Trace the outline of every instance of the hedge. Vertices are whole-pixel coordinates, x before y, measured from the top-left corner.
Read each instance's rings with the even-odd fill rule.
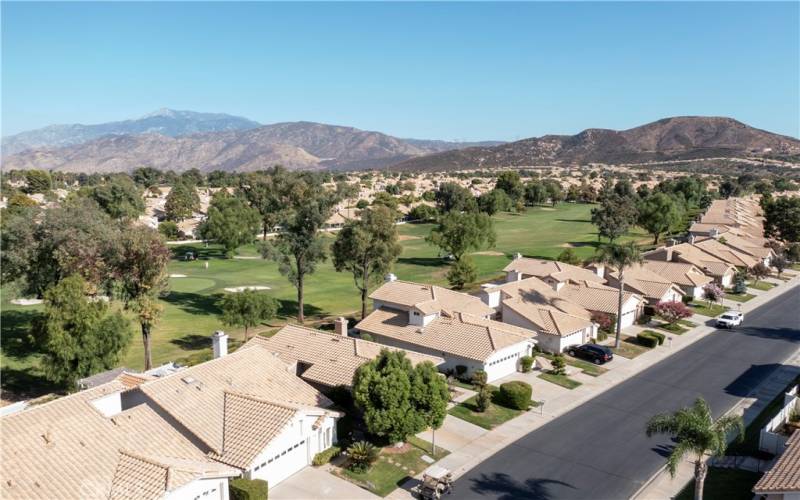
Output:
[[[532,389],[529,384],[519,381],[512,381],[501,384],[499,389],[501,402],[506,406],[513,409],[524,410],[529,409],[531,402]]]
[[[659,345],[663,345],[664,342],[666,338],[666,335],[660,332],[650,331],[646,332],[656,338],[658,342]]]
[[[257,479],[252,480],[241,478],[237,478],[229,481],[229,494],[230,500],[268,500],[268,485],[267,481]]]
[[[533,357],[529,356],[524,356],[520,358],[520,361],[522,372],[527,373],[531,371],[533,365],[534,359]]]
[[[649,348],[654,348],[658,346],[658,339],[654,336],[648,333],[639,333],[636,337],[639,344]]]
[[[316,466],[320,466],[328,463],[333,458],[339,455],[341,448],[337,446],[331,446],[331,447],[316,454],[312,461],[312,465]]]

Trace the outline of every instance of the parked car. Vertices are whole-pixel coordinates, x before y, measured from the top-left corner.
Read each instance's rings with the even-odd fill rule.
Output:
[[[729,329],[742,324],[744,318],[744,314],[740,312],[736,311],[729,311],[719,316],[716,320],[716,326],[722,328],[729,328]]]
[[[570,356],[578,358],[582,358],[591,361],[596,364],[603,364],[613,359],[613,353],[609,347],[593,344],[584,344],[582,345],[569,347],[567,351]]]

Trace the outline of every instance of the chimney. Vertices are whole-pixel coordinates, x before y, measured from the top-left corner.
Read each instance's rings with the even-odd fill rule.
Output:
[[[522,258],[522,254],[518,252],[514,254],[514,260],[517,260]]]
[[[212,335],[213,351],[213,358],[216,359],[227,355],[228,351],[228,335],[221,331],[217,331]]]
[[[601,278],[604,278],[605,270],[605,265],[601,263],[596,263],[591,266],[595,272],[596,275]]]
[[[344,337],[348,337],[348,320],[343,317],[339,317],[334,321],[335,326],[335,330],[336,334]]]
[[[397,280],[397,276],[396,275],[392,273],[387,273],[389,274],[385,275],[384,281],[387,283],[393,282]]]
[[[689,237],[689,243],[693,245],[694,245],[695,241],[696,238],[694,234],[690,234]]]

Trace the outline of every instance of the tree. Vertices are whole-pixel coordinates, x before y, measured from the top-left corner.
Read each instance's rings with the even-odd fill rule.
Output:
[[[175,240],[179,238],[180,232],[178,227],[176,223],[172,221],[165,221],[158,224],[158,229],[159,233],[163,235],[167,240]]]
[[[624,285],[624,273],[625,269],[642,262],[642,258],[638,248],[632,241],[626,244],[610,244],[601,246],[596,261],[606,264],[618,270],[618,298],[617,319],[615,347],[619,349],[621,340],[622,316]]]
[[[591,222],[598,227],[598,235],[606,238],[612,243],[617,239],[627,233],[629,229],[636,221],[638,214],[636,207],[631,198],[622,197],[616,194],[612,194],[603,198],[599,207],[592,208],[591,213]]]
[[[564,194],[561,186],[559,182],[551,179],[544,181],[544,185],[547,191],[547,195],[553,207],[555,207],[557,203],[564,199]]]
[[[682,301],[659,301],[654,308],[657,316],[665,320],[669,325],[673,325],[683,319],[691,317],[693,313],[691,311]]]
[[[673,197],[663,193],[654,193],[640,202],[638,209],[638,221],[639,225],[648,231],[654,238],[654,244],[658,244],[659,237],[668,231],[676,229],[683,220],[683,209]]]
[[[245,330],[244,341],[249,340],[248,329],[276,316],[278,305],[276,300],[265,293],[249,289],[236,293],[228,293],[223,296],[220,302],[220,307],[222,311],[222,321],[225,325],[241,327]]]
[[[291,189],[293,177],[281,167],[276,167],[265,172],[250,173],[243,179],[239,190],[252,207],[259,211],[262,222],[262,234],[265,239],[267,233],[277,226],[286,207]]]
[[[157,185],[161,179],[161,172],[155,168],[149,167],[139,167],[141,168],[134,169],[132,173],[132,177],[135,183],[146,189]]]
[[[786,196],[769,199],[762,203],[765,218],[764,225],[764,233],[766,237],[772,237],[777,238],[785,242],[796,242],[800,241],[800,196],[795,196],[789,197]]]
[[[514,207],[514,200],[502,189],[497,188],[479,196],[477,200],[480,211],[484,212],[490,216],[502,211],[511,211]]]
[[[372,206],[383,206],[389,208],[392,212],[396,212],[398,208],[399,202],[398,198],[386,192],[380,192],[376,193],[373,199]]]
[[[556,258],[557,261],[567,263],[573,265],[580,265],[581,259],[577,256],[572,248],[565,248]]]
[[[435,193],[435,201],[438,209],[442,214],[452,211],[460,212],[465,211],[473,212],[477,210],[477,203],[471,192],[466,188],[454,182],[447,182],[440,185]]]
[[[317,263],[325,260],[326,254],[320,232],[329,217],[337,201],[336,194],[325,189],[323,185],[313,179],[298,179],[287,197],[287,203],[280,222],[281,230],[273,242],[266,242],[262,247],[262,257],[278,261],[280,272],[297,288],[298,308],[298,322],[304,323],[304,285],[306,276],[315,272]]]
[[[491,219],[488,215],[480,213],[464,213],[450,212],[441,217],[438,225],[432,229],[427,241],[437,246],[452,256],[457,263],[467,252],[478,250],[484,247],[492,247],[496,241],[496,233]]]
[[[135,218],[144,212],[144,203],[140,190],[128,175],[114,175],[104,183],[82,189],[80,193],[92,199],[110,216],[114,219]]]
[[[515,202],[524,196],[525,189],[520,178],[519,172],[515,170],[506,170],[499,173],[496,180],[495,189],[500,189],[510,198]]]
[[[476,401],[475,399],[476,409],[479,412],[484,412],[488,409],[491,402],[492,394],[491,390],[486,384],[477,388]]]
[[[348,466],[350,470],[361,473],[366,472],[379,457],[379,449],[367,441],[362,440],[354,443],[348,447],[347,452],[349,460],[349,464]]]
[[[12,214],[16,214],[27,211],[26,209],[38,207],[38,203],[33,199],[21,193],[17,192],[8,199],[7,206],[7,211],[5,217],[7,217]]]
[[[62,280],[57,284],[47,290],[44,296],[44,313],[34,323],[34,334],[38,341],[44,354],[42,366],[46,377],[53,382],[64,384],[70,388],[74,387],[78,379],[114,367],[129,344],[132,336],[128,320],[118,311],[111,313],[106,302],[98,300],[89,301],[85,295],[86,283],[79,275],[73,275]]]
[[[659,414],[652,417],[646,425],[646,433],[648,437],[657,434],[669,434],[676,443],[667,460],[667,467],[672,477],[676,476],[677,468],[687,455],[693,455],[695,467],[695,489],[694,496],[695,500],[702,500],[704,481],[708,472],[707,456],[724,457],[728,444],[729,433],[735,432],[739,441],[744,438],[744,425],[741,417],[737,415],[726,415],[715,420],[705,399],[697,398],[692,406],[683,408],[672,414]]]
[[[553,357],[552,364],[552,368],[551,373],[555,375],[566,375],[566,362],[563,354],[559,353]]]
[[[724,295],[724,292],[720,286],[713,282],[707,284],[702,288],[703,292],[703,298],[711,303],[715,303],[721,300]]]
[[[548,198],[548,192],[546,187],[543,183],[536,181],[532,181],[525,185],[525,192],[524,197],[527,204],[532,205],[544,204]]]
[[[28,194],[39,193],[48,193],[52,188],[52,179],[48,171],[32,169],[34,170],[28,170],[25,174],[26,185],[23,189],[24,192]]]
[[[431,362],[427,361],[416,364],[414,368],[411,383],[411,404],[417,416],[420,421],[418,425],[424,428],[438,429],[443,423],[447,413],[447,405],[449,401],[449,392],[446,380]]]
[[[424,204],[419,204],[412,209],[409,213],[409,217],[413,220],[420,221],[428,221],[433,220],[437,217],[438,213],[435,207]]]
[[[260,218],[257,210],[250,207],[242,198],[230,195],[222,190],[214,195],[208,210],[207,219],[201,224],[199,232],[204,239],[214,240],[223,246],[227,257],[232,257],[235,249],[242,245],[250,243],[254,241],[260,225]]]
[[[195,187],[201,185],[204,181],[204,177],[202,173],[196,168],[192,168],[185,171],[180,174],[180,181],[184,182],[190,186]]]
[[[789,266],[789,262],[784,252],[779,252],[770,260],[771,266],[776,268],[778,278],[780,278],[784,270]]]
[[[737,182],[733,180],[727,179],[720,183],[718,190],[721,197],[726,199],[732,196],[737,196],[741,193],[741,189]]]
[[[340,272],[348,271],[352,274],[355,286],[361,293],[361,314],[364,319],[367,314],[367,296],[370,284],[377,282],[388,272],[402,251],[402,247],[398,242],[394,213],[388,207],[378,206],[362,211],[360,220],[349,221],[338,234],[332,246],[333,262],[335,269]]]
[[[362,210],[368,207],[369,206],[369,202],[367,200],[363,199],[359,199],[356,204],[355,207],[358,209]]]
[[[152,327],[158,322],[163,308],[157,299],[166,292],[168,284],[167,267],[171,254],[162,237],[157,231],[140,225],[131,225],[120,233],[120,249],[114,267],[114,274],[117,284],[116,289],[126,308],[136,314],[140,325],[144,347],[145,369],[152,369],[151,340]]]
[[[477,268],[472,259],[467,255],[454,263],[447,272],[446,277],[450,285],[457,289],[463,289],[466,284],[474,282],[477,278]]]
[[[759,280],[763,279],[770,275],[770,269],[762,262],[758,262],[751,267],[749,271],[751,275],[755,278],[755,284],[758,284]]]
[[[422,431],[421,420],[415,413],[411,397],[413,367],[403,351],[392,351],[384,349],[377,358],[360,366],[356,371],[353,382],[353,395],[356,406],[362,411],[367,430],[372,434],[394,442],[404,441],[409,436]]]
[[[172,188],[166,198],[164,207],[167,220],[172,221],[181,221],[192,216],[192,214],[200,209],[200,200],[198,195],[194,186],[190,185],[185,180],[179,180]]]
[[[747,289],[747,283],[746,281],[749,275],[749,273],[745,270],[740,270],[736,272],[733,280],[734,282],[733,293],[738,294],[742,294],[746,293]]]

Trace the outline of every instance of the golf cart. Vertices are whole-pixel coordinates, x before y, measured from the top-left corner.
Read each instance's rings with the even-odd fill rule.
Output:
[[[424,500],[439,500],[443,495],[452,493],[452,484],[453,480],[451,471],[436,465],[432,465],[423,472],[422,480],[421,484],[411,489],[418,497]]]

